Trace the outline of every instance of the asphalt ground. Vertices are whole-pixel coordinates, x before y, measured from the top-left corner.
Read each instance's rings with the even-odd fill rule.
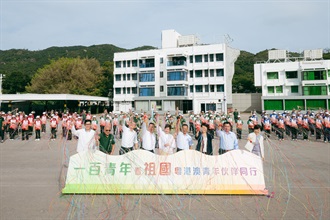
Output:
[[[50,140],[49,126],[47,132],[42,137],[40,141],[35,141],[34,136],[27,141],[22,141],[19,137],[15,140],[7,140],[0,144],[0,219],[108,219],[251,219],[330,219],[329,213],[330,205],[329,201],[330,179],[330,144],[315,140],[305,141],[292,141],[286,137],[284,141],[280,141],[273,135],[264,141],[265,149],[264,171],[266,186],[269,192],[269,196],[237,195],[62,195],[61,190],[65,176],[65,148],[69,149],[69,155],[75,154],[77,140],[66,141],[59,137],[54,141]],[[213,139],[214,152],[218,151],[218,139]],[[238,140],[240,149],[244,148],[246,140]],[[245,139],[248,133],[245,123],[243,133],[243,139]],[[121,140],[117,140],[115,153],[117,155]],[[248,115],[241,114],[246,124]]]

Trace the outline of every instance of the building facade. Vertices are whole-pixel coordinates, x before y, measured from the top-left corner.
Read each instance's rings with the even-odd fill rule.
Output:
[[[166,30],[162,32],[162,48],[158,49],[139,51],[116,53],[114,55],[114,112],[127,111],[132,108],[138,111],[150,111],[153,107],[160,111],[175,111],[177,108],[185,113],[192,110],[195,112],[211,110],[227,112],[227,107],[231,107],[232,101],[232,86],[231,82],[234,74],[234,63],[239,55],[239,50],[232,48],[225,44],[200,45],[196,36],[192,35],[182,36],[174,30]]]
[[[322,50],[305,50],[303,57],[291,58],[293,57],[288,58],[285,50],[274,50],[268,52],[269,60],[264,63],[258,63],[254,65],[254,72],[255,86],[260,86],[262,89],[262,109],[267,111],[278,110],[285,110],[300,109],[305,110],[330,109],[330,60],[322,60]]]

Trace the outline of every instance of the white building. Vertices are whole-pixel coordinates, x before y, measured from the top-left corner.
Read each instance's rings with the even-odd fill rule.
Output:
[[[329,99],[330,95],[330,60],[322,60],[322,49],[317,50],[308,50],[304,51],[304,56],[295,58],[287,56],[287,52],[284,50],[271,50],[268,54],[268,61],[264,63],[259,63],[254,65],[254,76],[255,86],[260,86],[262,89],[262,109],[267,111],[276,110],[285,110],[300,109],[305,110],[312,109],[330,109],[330,103]]]
[[[232,86],[231,82],[234,74],[234,63],[239,55],[240,51],[229,47],[225,44],[200,45],[196,36],[192,35],[186,36],[182,36],[174,30],[166,30],[162,32],[162,48],[160,49],[117,53],[114,54],[114,111],[127,111],[131,109],[146,111],[150,111],[152,106],[156,106],[158,111],[174,111],[177,107],[185,113],[190,110],[194,110],[195,112],[211,110],[226,111],[227,107],[231,107],[232,101]]]

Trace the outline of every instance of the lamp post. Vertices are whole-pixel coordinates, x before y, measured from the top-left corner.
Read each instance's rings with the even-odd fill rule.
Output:
[[[0,109],[1,111],[2,97],[2,86],[3,78],[5,78],[5,74],[0,74]]]

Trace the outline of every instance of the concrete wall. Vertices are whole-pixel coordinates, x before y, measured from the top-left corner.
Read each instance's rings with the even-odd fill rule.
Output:
[[[255,110],[259,112],[262,111],[261,93],[233,93],[232,96],[232,104],[233,110],[237,109],[240,112],[249,112]]]

